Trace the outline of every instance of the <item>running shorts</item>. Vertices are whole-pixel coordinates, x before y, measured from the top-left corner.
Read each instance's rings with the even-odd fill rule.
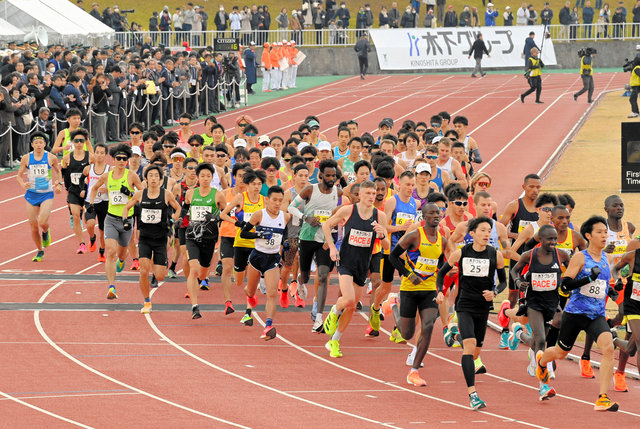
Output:
[[[249,257],[254,248],[246,247],[234,247],[234,270],[237,272],[244,272],[246,269],[248,263]]]
[[[127,231],[124,230],[123,219],[118,217],[107,213],[104,224],[104,234],[105,240],[112,239],[116,240],[121,247],[126,247],[130,244],[133,233],[133,227]]]
[[[104,201],[93,205],[95,210],[91,213],[86,212],[86,207],[88,206],[88,202],[85,202],[85,209],[84,214],[86,222],[93,220],[97,218],[98,224],[98,228],[102,231],[104,231],[104,223],[108,210],[108,201]]]
[[[84,202],[85,202],[84,198],[83,198],[76,194],[72,192],[69,192],[67,196],[67,203],[84,207]]]
[[[271,254],[264,253],[257,250],[253,249],[250,254],[248,262],[255,269],[260,272],[261,276],[264,276],[265,273],[271,270],[279,268],[281,259],[281,255],[279,253]]]
[[[558,337],[558,346],[563,350],[567,352],[571,350],[580,332],[584,331],[596,341],[602,333],[610,331],[610,328],[604,316],[598,316],[594,320],[584,315],[564,312],[562,318],[562,323]]]
[[[476,338],[476,347],[482,347],[485,338],[489,313],[488,312],[478,313],[463,312],[459,311],[457,312],[458,320],[458,327],[460,335],[463,340],[470,338]]]
[[[299,242],[299,262],[300,272],[310,272],[314,253],[316,258],[316,264],[318,267],[323,266],[329,267],[331,270],[333,266],[333,262],[330,257],[330,253],[329,249],[324,249],[323,244],[315,241],[301,240]]]
[[[436,299],[438,295],[438,291],[406,291],[400,290],[400,313],[401,317],[415,319],[417,312],[421,313],[424,309],[432,308],[437,309],[438,305]]]
[[[381,270],[382,251],[372,255],[372,257],[370,262],[369,269],[370,273],[375,273],[379,274]]]
[[[167,244],[165,239],[150,239],[141,237],[138,242],[138,248],[139,258],[152,259],[155,265],[163,266],[167,266]]]
[[[234,249],[233,243],[234,245],[234,237],[226,237],[222,236],[220,243],[220,260],[229,258],[233,259],[235,254]]]
[[[358,273],[355,269],[349,267],[348,265],[338,264],[337,271],[339,275],[347,275],[352,277],[354,283],[358,286],[363,287],[367,278],[367,272],[362,273]]]
[[[186,246],[189,258],[189,261],[194,260],[198,260],[200,266],[206,268],[210,267],[213,257],[215,250],[215,241],[205,241],[197,242],[193,240],[186,240]]]
[[[54,197],[54,191],[42,193],[27,191],[24,197],[25,199],[30,205],[39,207],[42,203],[48,200],[52,200]]]

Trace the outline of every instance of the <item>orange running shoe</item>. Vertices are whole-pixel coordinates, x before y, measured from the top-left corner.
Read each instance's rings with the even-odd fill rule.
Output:
[[[615,390],[621,392],[628,392],[628,388],[625,380],[626,376],[625,373],[615,371],[614,376]]]
[[[302,299],[299,296],[296,291],[296,297],[295,306],[301,308],[305,308],[306,304],[306,302]]]
[[[619,410],[619,405],[615,402],[610,400],[606,394],[600,395],[594,407],[595,411],[610,411],[614,412]]]
[[[138,258],[134,258],[133,261],[131,268],[131,270],[135,271],[139,271],[139,262]]]
[[[594,372],[593,371],[589,360],[580,359],[581,376],[585,378],[591,378],[589,379],[595,378]]]
[[[256,307],[258,303],[258,299],[257,295],[252,296],[254,297],[247,297],[247,302],[248,304],[251,308],[255,308]]]
[[[383,302],[381,307],[382,311],[385,316],[392,314],[392,304],[396,304],[397,306],[397,294],[393,293],[390,293],[387,299]]]
[[[423,387],[427,385],[425,381],[420,377],[418,371],[410,371],[407,377],[407,383],[410,384],[421,387]]]
[[[280,291],[280,306],[283,308],[288,308],[288,307],[290,303],[290,298],[288,294],[288,291],[283,291],[285,292]]]
[[[235,312],[235,310],[233,306],[231,301],[226,301],[225,304],[225,315],[227,315],[231,314]]]
[[[94,235],[93,237],[90,237],[89,251],[91,252],[95,252],[97,250],[96,239],[97,238],[95,234]]]
[[[296,297],[297,288],[297,284],[298,284],[296,280],[294,280],[289,284],[289,288],[290,296],[292,297]]]
[[[102,262],[102,263],[106,262],[106,257],[104,253],[105,250],[104,249],[100,249],[101,251],[98,257],[98,262]]]
[[[184,297],[185,298],[190,298],[190,296],[189,292],[187,292]]]

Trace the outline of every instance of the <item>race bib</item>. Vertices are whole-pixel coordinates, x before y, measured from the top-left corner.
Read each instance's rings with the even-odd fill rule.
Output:
[[[80,178],[82,177],[82,173],[71,173],[70,175],[71,183],[74,185],[79,186],[80,182]]]
[[[212,213],[212,207],[210,206],[191,206],[191,208],[190,219],[194,221],[199,222],[205,221],[205,216],[210,213]]]
[[[637,301],[640,301],[640,282],[636,281],[635,282],[636,274],[633,275],[634,281],[632,282],[633,288],[631,292],[630,298]],[[628,288],[629,284],[627,284]]]
[[[273,233],[271,238],[263,240],[262,246],[268,249],[274,249],[278,248],[281,244],[282,239],[282,235],[281,234]]]
[[[608,241],[607,244],[613,243],[615,246],[615,248],[613,252],[614,255],[620,255],[625,253],[628,244],[626,240],[621,240],[615,239],[617,240]]]
[[[370,231],[362,231],[351,228],[348,240],[348,244],[355,247],[370,247],[372,242],[374,232]]]
[[[420,275],[430,277],[436,273],[437,269],[438,259],[432,259],[419,256],[415,265],[414,272]]]
[[[526,227],[532,223],[531,221],[521,220],[519,222],[518,229],[518,233],[521,233]]]
[[[488,276],[490,263],[489,259],[479,259],[464,257],[462,262],[463,268],[463,272],[465,276],[478,277],[484,277]]]
[[[143,208],[141,212],[141,221],[146,224],[158,224],[161,220],[162,210],[158,209],[151,209]]]
[[[580,293],[585,296],[597,299],[602,299],[606,296],[607,284],[605,280],[600,279],[596,279],[596,280],[580,288]]]
[[[538,292],[553,291],[557,289],[557,273],[532,273],[531,283],[533,290]]]
[[[296,216],[293,216],[292,214],[292,225],[295,226],[301,226],[302,222],[302,219]]]
[[[356,177],[354,173],[347,173],[347,177],[346,177],[348,185],[356,182]]]
[[[111,205],[124,205],[128,202],[128,197],[119,191],[110,191],[109,194],[109,200]]]
[[[329,210],[315,210],[314,213],[314,217],[318,218],[318,219],[320,223],[324,223],[329,219],[331,215],[331,211]]]
[[[415,217],[413,214],[398,212],[396,215],[396,226],[400,226],[404,224],[409,221],[414,221]]]
[[[29,168],[30,175],[36,178],[44,178],[48,176],[48,169],[47,165],[42,164],[39,164],[35,165],[30,165]]]
[[[419,210],[415,218],[415,223],[418,223],[422,221],[423,219],[423,215],[421,210]]]

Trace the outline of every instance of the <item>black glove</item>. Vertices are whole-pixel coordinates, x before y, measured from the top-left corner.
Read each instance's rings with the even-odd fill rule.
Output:
[[[206,213],[204,219],[209,222],[217,222],[221,219],[218,216],[214,215],[211,213]]]
[[[597,279],[601,272],[600,268],[596,266],[595,266],[591,268],[591,271],[589,277],[590,281],[593,281]]]
[[[272,231],[266,230],[259,230],[261,231],[256,231],[257,237],[261,239],[268,239],[272,238],[273,234]]]
[[[95,209],[94,204],[88,204],[85,209],[87,211],[85,212],[90,214],[95,212]]]
[[[608,295],[611,300],[615,301],[618,299],[619,295],[618,291],[615,288],[611,288],[611,286],[608,290]]]
[[[243,229],[246,223],[246,222],[238,220],[236,220],[235,225],[237,227]]]
[[[127,231],[131,230],[132,226],[132,222],[131,219],[127,218],[128,219],[123,220],[123,228],[126,232]]]
[[[618,292],[623,290],[624,286],[622,279],[619,278],[616,282],[614,287],[617,292],[618,290]]]
[[[132,194],[131,190],[127,187],[124,185],[122,185],[120,189],[120,192],[125,195],[127,196],[131,196]]]

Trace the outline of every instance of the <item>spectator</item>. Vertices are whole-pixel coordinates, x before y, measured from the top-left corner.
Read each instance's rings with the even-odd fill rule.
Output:
[[[453,8],[453,5],[449,5],[448,8],[449,9],[444,18],[444,27],[458,27],[458,17],[456,13]]]
[[[412,8],[416,10],[416,13],[420,14],[419,13],[421,2],[420,0],[410,0],[410,4]]]
[[[92,125],[95,137],[95,143],[107,143],[106,134],[107,117],[109,109],[108,104],[108,99],[112,94],[108,87],[109,87],[109,81],[104,74],[97,74],[92,81],[93,89],[93,103],[92,107],[94,116],[92,120]]]
[[[367,71],[368,65],[368,54],[371,50],[367,35],[365,32],[355,45],[354,48],[357,54],[359,62],[360,74],[362,80],[365,80],[365,76]]]
[[[336,12],[338,8],[338,6],[335,0],[326,0],[325,5],[325,9],[331,16],[331,14]]]
[[[477,8],[476,7],[472,7],[471,10],[471,27],[480,27],[480,20]]]
[[[123,32],[125,31],[124,27],[122,23],[122,18],[119,12],[119,7],[116,5],[114,8],[112,15],[112,23],[113,27],[112,28],[117,32]]]
[[[436,0],[426,0],[427,10],[427,11],[430,10],[434,11],[435,14],[436,2]]]
[[[619,39],[623,31],[623,24],[626,20],[621,7],[617,7],[612,18],[612,23],[614,24],[613,33],[613,38]]]
[[[293,10],[292,17],[290,21],[290,25],[293,35],[293,39],[298,45],[302,43],[302,28],[304,20],[301,11],[297,11]]]
[[[106,25],[111,28],[113,28],[112,12],[110,7],[107,7],[103,12],[102,18],[102,22]]]
[[[207,12],[205,11],[204,6],[200,6],[198,10],[199,15],[200,13],[202,24],[202,31],[205,32],[207,31],[208,22],[209,16]],[[206,33],[204,36],[206,40]]]
[[[200,39],[202,30],[202,15],[196,11],[193,18],[192,31],[192,42],[194,46],[199,46],[201,43]],[[207,43],[202,43],[205,45]]]
[[[423,21],[423,26],[426,28],[435,28],[437,25],[437,19],[435,15],[433,10],[429,9],[428,9],[426,13],[425,17]],[[418,26],[416,21],[416,27]]]
[[[627,10],[625,6],[624,7],[624,3],[622,0],[620,1],[619,2],[618,7],[620,8],[623,16],[623,21],[621,21],[627,23]]]
[[[248,50],[247,48],[244,53],[245,72],[246,78],[246,89],[248,94],[252,95],[257,94],[252,90],[252,85],[256,84],[257,80],[256,71],[257,64],[256,45],[254,42],[250,42],[250,46]]]
[[[225,12],[224,5],[221,4],[219,7],[219,10],[214,19],[214,24],[216,25],[217,37],[220,38],[224,38],[224,33],[228,27],[227,21],[229,20],[229,15]]]
[[[608,3],[605,3],[600,11],[599,16],[597,23],[597,38],[602,38],[600,37],[608,38],[608,25],[611,21],[611,12]]]
[[[251,32],[252,28],[251,23],[251,13],[248,6],[244,6],[242,12],[240,13],[241,19],[241,28],[240,32],[242,36],[242,44],[247,45],[249,44],[251,37]]]
[[[528,18],[529,14],[526,3],[522,3],[521,9],[520,7],[517,12],[516,24],[517,26],[521,26],[528,25]]]
[[[99,11],[99,7],[98,3],[93,3],[92,9],[90,13],[91,17],[92,16],[99,21],[102,22],[102,17]]]
[[[366,28],[366,15],[364,7],[361,6],[357,14],[356,21],[356,27],[359,31],[356,32],[356,36],[359,38],[362,36],[363,32],[362,30]]]
[[[248,45],[250,40],[258,40],[259,37],[257,32],[259,29],[260,19],[260,15],[258,10],[257,5],[253,4],[251,8],[251,17],[250,21],[251,25],[251,30],[253,34],[252,38],[244,44]]]
[[[528,60],[531,55],[531,49],[534,48],[539,49],[536,44],[534,40],[535,36],[535,32],[531,31],[528,38],[526,39],[525,40],[523,54],[524,54],[525,66],[525,71],[528,64]]]
[[[460,13],[459,18],[459,26],[462,27],[467,27],[471,26],[471,13],[469,9],[469,6],[465,5],[463,11]]]
[[[316,44],[321,45],[322,43],[322,29],[326,26],[327,22],[327,15],[320,3],[316,6],[318,7],[313,9],[313,22],[314,28],[319,31],[316,31]]]
[[[570,39],[574,41],[577,37],[577,32],[578,26],[580,22],[579,18],[579,14],[578,7],[576,6],[575,5],[571,13],[571,17],[572,23],[570,29]]]
[[[184,32],[188,33],[192,30],[193,26],[193,22],[196,12],[194,9],[194,5],[191,2],[187,4],[186,10],[184,7],[183,10],[183,25],[182,27]]]
[[[262,12],[263,19],[262,23],[263,25],[261,29],[265,31],[269,31],[271,26],[272,20],[272,18],[267,5],[264,5],[263,8],[263,14]],[[264,43],[268,38],[268,33],[263,33],[263,36],[261,42]],[[287,40],[287,37],[282,38]]]
[[[437,10],[437,18],[438,22],[443,22],[445,13],[446,0],[436,0]],[[419,14],[419,9],[417,9],[417,10]]]
[[[511,10],[510,6],[507,6],[503,15],[504,22],[504,26],[513,26],[514,17],[511,11]]]
[[[637,1],[632,10],[633,17],[632,22],[633,20],[632,33],[632,37],[636,37],[637,33],[640,37],[640,0],[637,0]],[[584,9],[583,11],[583,17],[584,15]]]
[[[567,39],[569,35],[569,29],[572,22],[571,15],[570,2],[566,1],[564,7],[560,11],[559,15],[559,19],[561,26],[559,34],[557,39]]]
[[[554,16],[553,10],[550,7],[549,2],[545,2],[544,7],[540,14],[541,22],[542,25],[547,26],[551,25],[551,22]]]
[[[176,44],[179,44],[182,40],[184,35],[182,33],[183,18],[182,17],[182,11],[180,7],[176,7],[175,13],[173,14],[172,18],[174,25],[174,30],[176,33]]]
[[[481,72],[480,73],[483,78],[486,74],[482,69],[481,62],[484,53],[490,58],[489,53],[483,40],[483,37],[481,33],[478,33],[477,38],[468,54],[469,60],[473,54],[476,63],[475,67],[471,75],[471,77],[475,78],[477,72]]]
[[[491,26],[495,26],[495,20],[498,16],[498,12],[497,9],[493,9],[494,5],[492,3],[488,3],[487,5],[487,9],[485,13],[485,26],[489,27]]]
[[[407,6],[401,20],[400,24],[401,28],[415,28],[416,26],[415,20],[416,16],[416,13],[414,8],[413,10],[411,5],[407,5]]]
[[[382,6],[381,10],[379,14],[379,28],[386,29],[390,28],[389,27],[390,20],[389,15],[385,6]]]
[[[149,20],[149,29],[151,41],[150,39],[150,45],[155,45],[157,41],[158,34],[157,33],[159,30],[158,24],[159,26],[158,17],[158,12],[153,11],[152,16]],[[184,27],[183,25],[183,29],[184,31]]]
[[[346,6],[346,2],[341,2],[339,7],[336,11],[333,17],[334,20],[340,20],[345,28],[349,28],[350,18],[351,18],[349,10]]]
[[[280,13],[276,18],[276,22],[278,23],[279,29],[278,40],[282,40],[287,38],[286,36],[289,24],[289,22],[286,8],[283,8]],[[293,21],[292,24],[293,27]]]
[[[373,26],[374,22],[374,16],[372,11],[371,13],[371,8],[369,3],[365,4],[365,28],[370,30]]]
[[[231,30],[233,38],[237,38],[241,29],[241,21],[242,17],[238,12],[238,6],[233,6],[232,12],[229,16],[229,26]]]
[[[534,9],[534,7],[531,3],[528,8],[528,14],[529,12],[528,20],[528,24],[526,25],[537,25],[538,15],[538,14]]]
[[[388,13],[389,17],[389,24],[390,28],[399,28],[401,18],[400,13],[397,8],[397,3],[393,2],[391,8]],[[640,12],[639,15],[640,17]]]
[[[159,28],[161,32],[167,33],[167,32],[171,31],[171,25],[172,21],[171,19],[171,15],[167,6],[166,5],[161,15]],[[165,46],[169,44],[169,34],[161,34],[161,38],[162,42]]]
[[[591,1],[587,0],[582,12],[582,19],[585,26],[585,31],[584,38],[592,38],[592,28],[593,20],[595,13],[594,9],[591,6]],[[638,8],[639,16],[639,23],[640,21],[640,7]],[[640,4],[640,0],[638,0],[638,4]],[[635,15],[634,18],[635,20]]]

